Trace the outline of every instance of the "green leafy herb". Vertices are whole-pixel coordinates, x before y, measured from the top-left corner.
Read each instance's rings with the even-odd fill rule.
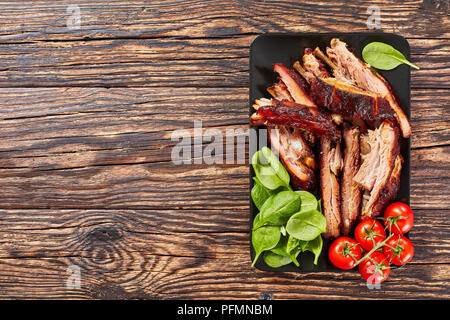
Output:
[[[293,214],[299,210],[300,204],[300,198],[299,194],[293,191],[282,191],[278,193],[269,197],[265,202],[261,208],[260,215],[261,215],[255,227],[258,228],[264,225],[273,225],[280,226],[285,224]]]
[[[315,255],[314,264],[316,265],[318,261],[318,259],[321,253],[323,245],[323,241],[321,235],[320,235],[314,239],[308,242],[305,248],[305,250],[307,250],[311,252]]]
[[[255,257],[253,261],[252,266],[253,267],[262,252],[269,250],[275,247],[279,241],[281,236],[280,230],[280,226],[263,226],[252,232],[252,244],[255,250]]]
[[[399,65],[404,63],[416,69],[420,69],[418,67],[407,60],[403,54],[390,45],[380,42],[371,42],[364,47],[362,51],[362,56],[365,62],[378,69],[385,70],[391,70],[395,68]]]
[[[322,214],[321,201],[316,199],[314,195],[306,191],[293,191],[289,184],[289,174],[269,148],[263,148],[252,156],[252,163],[256,176],[253,178],[255,182],[250,194],[255,205],[260,211],[255,217],[253,222],[252,243],[256,254],[252,266],[256,263],[259,257],[263,252],[263,259],[267,265],[276,268],[293,262],[296,266],[300,266],[297,258],[300,252],[311,251],[315,256],[314,262],[316,265],[322,250],[323,242],[320,234],[326,231],[326,220]]]
[[[271,265],[266,261],[266,257],[264,258],[267,264],[271,266],[277,263],[281,265],[285,265],[293,261],[296,266],[299,266],[297,259],[298,254],[302,251],[303,242],[290,236],[282,236],[277,246],[270,250],[271,254],[267,258],[272,265]]]
[[[302,241],[291,236],[289,236],[286,246],[286,252],[291,259],[298,268],[299,264],[297,258],[298,254],[303,251],[305,246],[306,246],[306,242]]]
[[[251,191],[251,196],[254,203],[256,207],[260,210],[265,201],[274,193],[273,191],[266,188],[262,185],[256,177],[254,177],[254,182],[255,182]]]
[[[289,190],[293,190],[292,189],[289,184],[290,178],[288,173],[281,163],[272,151],[268,147],[264,147],[259,151],[258,151],[253,155],[252,160],[252,165],[256,176],[260,183],[265,187],[270,190],[275,190],[281,187],[283,187]]]
[[[315,209],[319,208],[318,207],[318,202],[314,195],[311,193],[307,191],[299,190],[301,191],[295,191],[300,195],[301,203],[300,210],[298,211],[307,211]]]
[[[299,212],[293,215],[288,221],[286,225],[286,229],[288,233],[299,240],[310,241],[318,237],[321,233],[326,232],[326,219],[319,211],[315,210],[309,210],[311,211]]]
[[[266,264],[271,267],[276,268],[289,264],[291,262],[291,258],[290,257],[277,254],[272,251],[266,251],[263,256],[263,258]]]

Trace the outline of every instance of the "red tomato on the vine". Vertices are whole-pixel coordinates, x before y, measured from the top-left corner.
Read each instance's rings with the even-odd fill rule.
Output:
[[[409,239],[401,235],[395,235],[387,241],[385,246],[383,248],[383,252],[390,262],[398,266],[403,265],[409,262],[413,258],[414,254],[414,249],[413,245]]]
[[[372,284],[376,284],[385,281],[388,277],[390,273],[390,265],[388,260],[386,256],[379,251],[375,251],[367,258],[362,261],[359,265],[359,271],[364,279]]]
[[[367,251],[370,251],[375,246],[380,243],[386,239],[386,234],[383,226],[380,222],[373,219],[365,219],[356,226],[354,234],[356,240],[361,246],[361,247]]]
[[[361,248],[355,240],[348,237],[343,236],[336,239],[331,245],[328,252],[329,258],[332,263],[337,267],[345,270],[352,269],[355,265],[357,261],[361,258]]]
[[[390,204],[385,210],[384,213],[384,223],[388,230],[395,234],[404,234],[408,232],[412,228],[414,221],[414,215],[410,207],[406,204],[399,202]]]

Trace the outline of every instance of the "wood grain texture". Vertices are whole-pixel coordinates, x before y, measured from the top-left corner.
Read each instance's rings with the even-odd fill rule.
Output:
[[[448,4],[444,1],[396,1],[385,0],[379,1],[346,1],[342,0],[330,1],[248,1],[222,0],[213,2],[204,0],[172,1],[159,0],[150,2],[143,0],[130,2],[121,0],[103,1],[74,0],[67,3],[48,1],[35,2],[31,5],[25,0],[21,6],[14,1],[3,1],[1,14],[2,28],[0,40],[17,42],[41,40],[67,40],[88,38],[191,37],[218,37],[249,33],[256,34],[270,32],[326,32],[339,30],[339,32],[360,31],[367,32],[368,6],[377,5],[381,12],[381,26],[383,31],[398,33],[411,37],[450,37],[448,10]],[[80,8],[80,29],[68,28],[67,23],[74,11],[67,10],[70,5]]]
[[[233,136],[245,139],[248,126],[247,89],[147,89],[53,88],[49,89],[3,89],[2,95],[5,102],[0,112],[2,123],[0,134],[6,138],[0,141],[0,200],[3,208],[207,208],[216,205],[226,208],[240,208],[248,206],[248,164],[208,164],[211,157],[192,165],[177,165],[170,161],[172,149],[179,141],[170,139],[175,129],[186,129],[182,136],[193,136],[193,120],[202,120],[206,130],[217,130],[225,135],[228,130],[237,130]],[[445,91],[423,90],[413,96],[413,121],[414,135],[412,157],[411,193],[413,206],[417,208],[446,208],[449,203],[449,166],[446,160],[449,150],[448,118]],[[191,140],[192,144],[203,143],[203,147],[209,143],[207,132],[204,137]],[[237,151],[236,142],[234,138],[233,157]],[[244,154],[247,163],[248,155]]]
[[[43,1],[4,1],[0,3],[2,27],[0,31],[0,298],[89,299],[257,299],[269,291],[275,299],[379,299],[450,298],[450,225],[448,221],[450,198],[450,139],[448,46],[450,37],[448,1],[290,1],[204,0],[170,1],[76,0],[63,2]],[[422,68],[412,72],[412,107],[411,200],[415,215],[415,226],[410,235],[416,250],[413,262],[394,272],[380,290],[368,290],[357,272],[295,273],[268,273],[249,268],[249,168],[247,164],[210,164],[176,165],[171,162],[172,135],[193,136],[193,120],[202,120],[204,130],[231,131],[234,138],[245,138],[248,127],[248,72],[249,46],[256,35],[268,32],[367,32],[367,9],[371,4],[380,7],[382,31],[398,33],[406,37],[411,47],[411,60]],[[80,267],[81,289],[70,289],[66,286],[68,266]],[[67,22],[73,17],[70,5],[80,9],[80,28],[68,28]],[[205,140],[196,137],[188,143],[207,145],[214,131],[209,131]]]
[[[176,87],[248,87],[249,46],[255,37],[245,35],[230,38],[192,39],[131,39],[57,42],[42,41],[20,44],[19,49],[16,43],[1,45],[0,58],[0,87],[42,87],[93,86],[100,87],[135,86]],[[450,68],[448,64],[449,40],[409,39],[412,55],[411,60],[422,69],[412,71],[411,84],[412,88],[450,88]]]
[[[0,228],[1,232],[0,245],[0,286],[3,296],[11,298],[19,296],[31,297],[36,294],[41,298],[70,297],[75,298],[158,298],[162,299],[185,298],[257,298],[262,292],[271,291],[277,299],[308,298],[406,298],[410,297],[433,298],[449,298],[449,258],[450,242],[442,239],[450,230],[450,225],[447,218],[448,210],[416,210],[416,226],[410,235],[416,249],[414,260],[404,268],[394,270],[388,282],[384,283],[381,290],[368,290],[357,272],[319,273],[302,274],[298,273],[268,273],[252,269],[249,264],[248,210],[212,210],[0,210]],[[81,290],[66,289],[67,268],[71,265],[79,266],[81,273]],[[17,280],[25,287],[33,287],[37,285],[52,287],[52,291],[24,292],[16,284]],[[326,291],[331,285],[334,289],[332,296]],[[430,231],[429,219],[434,219]]]

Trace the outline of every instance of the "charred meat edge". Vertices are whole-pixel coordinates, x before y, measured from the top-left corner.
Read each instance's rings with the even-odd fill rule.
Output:
[[[341,203],[342,225],[342,234],[347,235],[349,234],[354,224],[358,219],[360,210],[361,196],[361,188],[353,179],[360,167],[360,129],[357,127],[344,126],[343,132],[344,150],[344,157],[341,184]]]
[[[394,168],[388,181],[382,189],[378,198],[372,206],[372,210],[369,215],[372,218],[374,218],[382,213],[387,206],[396,196],[398,192],[400,185],[400,179],[403,160],[402,156],[399,154],[395,161]]]
[[[340,144],[334,145],[329,139],[323,138],[320,141],[321,146],[320,157],[320,172],[321,192],[323,212],[327,222],[326,231],[324,237],[329,239],[338,237],[340,234],[341,225],[340,198],[338,175],[342,165],[342,159],[340,151]]]
[[[328,113],[317,107],[311,107],[287,101],[280,101],[272,98],[271,104],[265,104],[256,105],[257,110],[251,117],[249,122],[253,125],[259,125],[268,123],[273,124],[284,125],[308,130],[319,137],[326,137],[335,142],[341,141],[340,133],[336,126],[332,121],[331,117]]]
[[[348,49],[346,44],[338,39],[331,39],[331,48],[327,48],[327,54],[336,66],[336,70],[335,77],[344,79],[346,81],[350,81],[354,83],[359,87],[363,89],[375,92],[379,94],[387,99],[396,117],[397,122],[399,123],[402,134],[405,138],[409,137],[411,133],[411,126],[407,117],[400,106],[396,96],[388,82],[379,73],[375,73],[370,66],[359,59]]]
[[[294,189],[301,189],[310,191],[316,189],[316,179],[314,174],[314,170],[316,166],[314,155],[308,145],[303,138],[299,130],[295,128],[288,128],[284,126],[270,125],[268,127],[268,135],[270,144],[273,151],[278,154],[282,163],[289,173],[291,178],[291,183]]]
[[[373,216],[373,206],[379,197],[382,190],[388,181],[393,170],[395,161],[400,152],[399,141],[399,130],[391,121],[384,121],[378,129],[374,130],[370,130],[367,135],[362,136],[361,141],[361,153],[362,163],[360,168],[353,180],[370,193],[366,192],[363,198],[363,203],[361,213],[362,218]]]
[[[280,81],[267,88],[267,91],[275,98],[279,100],[294,101],[287,88],[283,81],[280,80]]]
[[[302,104],[307,106],[316,107],[316,106],[309,96],[309,88],[305,80],[293,70],[288,68],[279,62],[274,65],[274,71],[279,74],[281,80],[286,86],[289,92],[293,99],[297,103]]]
[[[311,85],[318,79],[328,78],[331,76],[326,69],[324,64],[313,55],[312,49],[306,47],[305,52],[302,59],[304,65],[304,69],[298,61],[294,64],[294,69],[297,69],[301,71],[300,73]],[[343,121],[343,116],[337,113],[332,113],[332,118],[335,123],[339,126]],[[314,103],[318,103],[312,99]],[[310,97],[312,97],[310,91]]]
[[[372,122],[385,120],[386,119],[395,120],[395,114],[393,113],[388,101],[382,97],[370,91],[366,91],[333,78],[318,78],[311,84],[311,97],[316,104],[330,111],[341,115],[347,118],[355,119],[359,119]]]

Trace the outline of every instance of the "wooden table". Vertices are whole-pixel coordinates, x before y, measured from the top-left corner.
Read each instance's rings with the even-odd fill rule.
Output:
[[[0,5],[0,283],[0,297],[5,298],[215,299],[394,298],[450,298],[450,210],[449,153],[450,149],[449,66],[450,25],[448,0],[407,1],[214,1],[199,0],[169,1],[74,1],[2,1]],[[171,161],[172,133],[180,128],[192,132],[193,120],[202,120],[204,129],[248,129],[248,69],[249,45],[257,34],[268,32],[370,32],[366,24],[370,4],[380,6],[382,31],[404,35],[411,45],[412,61],[422,68],[412,72],[412,158],[411,197],[416,219],[411,237],[416,249],[414,260],[404,268],[396,270],[380,290],[369,290],[356,271],[337,273],[269,273],[251,269],[249,258],[249,168],[247,164],[209,164],[176,165]],[[79,288],[72,276],[80,274]]]

